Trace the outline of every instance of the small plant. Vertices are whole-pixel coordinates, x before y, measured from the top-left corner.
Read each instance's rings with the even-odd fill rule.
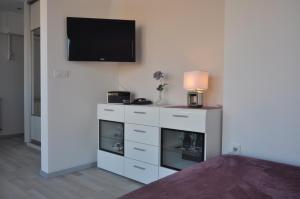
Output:
[[[164,89],[168,84],[164,83],[164,81],[166,77],[165,73],[162,72],[162,71],[158,71],[153,74],[153,78],[160,82],[157,88],[156,89],[158,92],[158,98],[156,102],[154,103],[157,105],[162,105],[164,103],[162,97],[162,93]]]
[[[153,78],[159,81],[160,83],[156,89],[160,92],[162,92],[164,89],[168,84],[164,83],[165,77],[166,77],[165,73],[162,72],[162,71],[158,71],[153,74]]]

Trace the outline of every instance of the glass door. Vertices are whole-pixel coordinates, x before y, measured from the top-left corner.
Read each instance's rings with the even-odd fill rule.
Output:
[[[41,93],[40,74],[41,70],[40,61],[40,30],[39,28],[31,31],[32,39],[32,115],[40,117],[41,115]]]
[[[38,145],[40,145],[41,139],[41,82],[40,77],[41,79],[40,72],[41,74],[40,49],[40,28],[38,28],[31,31],[31,54],[32,58],[31,61],[31,106],[30,131],[30,135],[31,143]]]
[[[179,170],[189,167],[198,162],[204,161],[204,146],[205,134],[203,133],[185,131],[169,129],[161,128],[161,166],[172,169]]]
[[[119,155],[124,156],[124,124],[119,122],[115,122],[102,120],[99,120],[99,150],[101,150]]]

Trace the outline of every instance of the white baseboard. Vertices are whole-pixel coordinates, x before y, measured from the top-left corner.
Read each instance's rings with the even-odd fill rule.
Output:
[[[37,145],[30,143],[26,143],[27,146],[31,148],[35,149],[39,151],[41,151],[41,147]]]
[[[24,134],[24,132],[22,132],[22,130],[13,129],[7,130],[2,129],[0,132],[0,136],[15,135]]]
[[[91,168],[96,167],[97,163],[95,162],[93,163],[91,163],[79,166],[74,167],[67,169],[62,170],[50,173],[47,173],[41,170],[40,173],[40,175],[44,178],[49,178],[65,175],[76,172],[84,170]]]
[[[16,136],[20,136],[24,134],[25,133],[9,133],[1,131],[4,133],[0,133],[0,138],[12,137]]]

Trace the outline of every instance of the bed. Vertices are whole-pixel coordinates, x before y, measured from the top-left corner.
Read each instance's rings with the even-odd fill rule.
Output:
[[[230,155],[225,155],[196,165],[155,182],[128,194],[119,199],[245,199],[266,199],[270,198],[275,199],[293,199],[300,198],[300,167],[293,166],[262,160]]]

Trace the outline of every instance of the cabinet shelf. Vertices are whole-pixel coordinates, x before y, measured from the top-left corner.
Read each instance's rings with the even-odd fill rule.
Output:
[[[102,138],[107,139],[116,140],[120,140],[121,141],[125,139],[123,137],[119,137],[107,136],[100,136],[100,140]]]
[[[123,155],[124,153],[124,147],[123,140],[121,139],[114,139],[102,137],[102,140],[100,137],[100,148],[98,149],[102,150],[119,154]]]
[[[162,149],[163,151],[167,151],[171,152],[180,153],[180,154],[184,152],[195,152],[196,154],[196,152],[200,153],[198,152],[202,153],[202,147],[200,147],[197,149],[198,148],[194,149],[186,149],[182,147],[173,146],[171,147],[163,147]]]

